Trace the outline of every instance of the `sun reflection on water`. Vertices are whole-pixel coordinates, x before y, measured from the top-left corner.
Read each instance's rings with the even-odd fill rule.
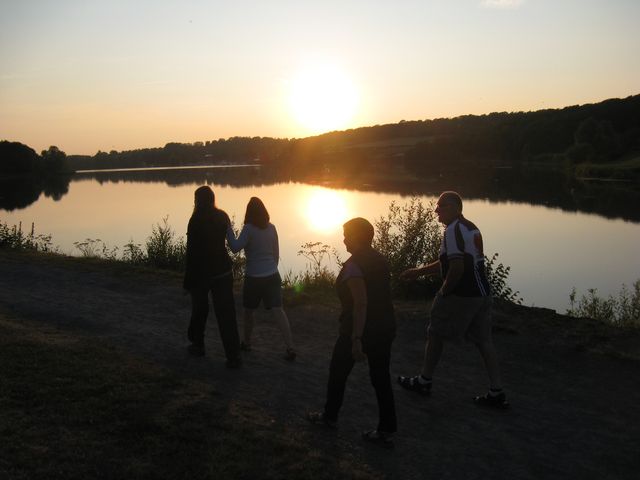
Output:
[[[305,205],[303,203],[304,215],[310,228],[317,231],[326,233],[338,229],[348,218],[348,211],[346,199],[340,192],[335,191],[318,187],[311,191]]]

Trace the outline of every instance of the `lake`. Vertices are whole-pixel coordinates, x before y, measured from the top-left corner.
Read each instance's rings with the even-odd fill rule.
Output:
[[[381,187],[368,183],[350,187],[316,184],[289,179],[281,175],[277,178],[257,167],[205,168],[196,169],[156,170],[82,173],[74,176],[66,188],[47,194],[46,189],[27,205],[0,210],[0,220],[12,225],[21,222],[25,231],[35,222],[36,233],[52,234],[55,245],[64,253],[80,255],[73,243],[89,238],[102,240],[110,247],[120,247],[129,242],[144,244],[154,225],[166,218],[178,235],[183,236],[192,209],[194,188],[205,183],[210,184],[216,194],[218,206],[235,218],[236,225],[241,226],[247,201],[253,195],[263,200],[280,235],[281,273],[302,271],[308,261],[297,253],[303,243],[316,241],[335,246],[343,260],[348,256],[342,243],[342,223],[350,217],[362,216],[373,221],[386,213],[391,202],[407,203],[410,192],[426,202],[437,200],[437,187],[407,191],[387,186]],[[636,253],[640,237],[640,223],[633,221],[518,201],[497,200],[469,195],[462,189],[465,215],[482,229],[487,257],[498,251],[500,262],[511,267],[510,286],[519,292],[526,305],[552,308],[564,313],[569,304],[569,294],[574,286],[580,294],[595,287],[601,295],[616,294],[624,283],[629,287],[640,277],[640,256]]]

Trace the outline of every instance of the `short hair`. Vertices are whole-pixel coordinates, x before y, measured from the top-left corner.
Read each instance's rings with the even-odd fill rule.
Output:
[[[361,217],[356,217],[343,224],[344,231],[345,235],[357,238],[367,245],[371,245],[374,235],[374,228],[369,221]]]
[[[257,197],[251,197],[247,205],[244,222],[246,224],[251,224],[261,229],[265,229],[269,223],[270,217],[264,203]]]
[[[442,199],[452,204],[461,212],[463,208],[463,204],[461,196],[457,192],[453,191],[445,191],[440,195],[440,199]]]

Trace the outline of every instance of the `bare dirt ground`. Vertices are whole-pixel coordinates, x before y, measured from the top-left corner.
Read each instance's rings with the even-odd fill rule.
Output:
[[[486,375],[477,351],[471,345],[447,347],[436,375],[432,397],[423,397],[394,386],[399,420],[395,450],[389,451],[361,442],[360,431],[376,427],[376,402],[365,365],[356,365],[349,382],[338,431],[328,431],[306,424],[305,411],[322,407],[330,354],[337,331],[337,305],[290,304],[287,309],[300,358],[293,364],[283,361],[284,346],[275,324],[265,312],[257,317],[253,352],[246,353],[241,370],[226,370],[215,319],[210,318],[206,339],[207,357],[193,359],[186,354],[186,329],[190,311],[189,298],[183,294],[179,277],[107,268],[96,263],[0,252],[0,309],[51,327],[94,336],[119,348],[153,361],[180,374],[207,381],[230,400],[254,402],[291,427],[307,430],[316,438],[318,449],[329,455],[355,457],[386,478],[401,479],[441,478],[592,479],[639,479],[640,401],[640,336],[637,331],[622,332],[591,322],[573,320],[545,309],[535,309],[502,304],[496,308],[494,332],[511,409],[507,412],[478,409],[470,399],[486,390]],[[392,375],[418,373],[422,355],[427,305],[423,302],[402,302],[397,305],[398,331],[392,355]]]

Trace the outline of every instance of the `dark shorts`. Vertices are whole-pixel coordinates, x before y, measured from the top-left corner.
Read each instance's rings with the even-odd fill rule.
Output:
[[[281,278],[279,273],[274,274],[266,277],[251,277],[245,276],[243,287],[243,307],[247,309],[257,309],[262,300],[265,308],[282,307],[282,299]]]
[[[433,301],[430,314],[430,322],[428,326],[428,332],[449,341],[458,342],[464,340],[476,343],[491,340],[491,309],[492,301],[491,297],[464,297],[453,295],[443,297],[439,293]]]

